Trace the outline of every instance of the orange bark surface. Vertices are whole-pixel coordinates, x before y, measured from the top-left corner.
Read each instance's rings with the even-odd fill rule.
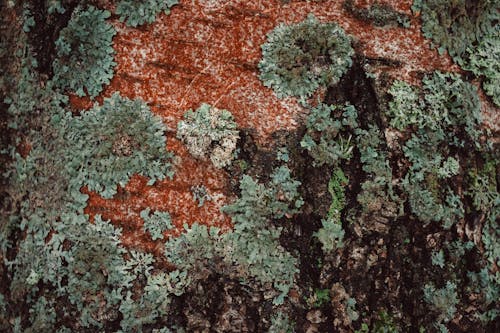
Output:
[[[402,66],[383,68],[391,76],[417,85],[421,72],[434,70],[457,71],[449,57],[440,55],[429,47],[429,42],[421,35],[419,19],[413,16],[410,29],[395,27],[375,27],[351,16],[342,9],[342,1],[298,2],[283,3],[278,0],[187,0],[172,8],[170,15],[160,14],[154,23],[136,28],[127,27],[114,16],[111,21],[117,30],[114,41],[116,67],[114,79],[97,100],[111,95],[116,91],[129,98],[140,98],[147,102],[155,114],[161,116],[168,129],[168,149],[178,156],[175,166],[176,173],[173,179],[158,182],[152,186],[147,186],[144,177],[135,176],[113,199],[104,199],[92,192],[86,211],[92,216],[100,214],[122,228],[124,245],[161,253],[162,242],[153,242],[142,228],[143,222],[138,213],[145,208],[170,212],[178,233],[183,224],[196,222],[230,229],[230,219],[222,214],[219,209],[228,202],[226,186],[228,176],[225,171],[217,169],[207,161],[197,160],[190,156],[183,144],[175,139],[175,130],[178,122],[186,111],[206,103],[228,110],[233,114],[240,128],[253,128],[256,134],[255,140],[262,147],[269,147],[270,135],[277,130],[293,130],[302,123],[307,112],[294,98],[278,99],[271,89],[264,87],[259,79],[257,66],[261,56],[260,46],[266,41],[266,34],[280,23],[290,24],[301,21],[311,12],[321,21],[335,21],[354,38],[357,51],[370,58],[387,58],[400,62]],[[214,199],[199,207],[193,199],[190,188],[194,185],[204,185]],[[398,10],[411,15],[411,0],[403,1],[384,1]],[[88,99],[72,96],[70,100],[75,109],[82,110],[91,106],[93,102]],[[356,1],[356,5],[367,6],[374,1]]]

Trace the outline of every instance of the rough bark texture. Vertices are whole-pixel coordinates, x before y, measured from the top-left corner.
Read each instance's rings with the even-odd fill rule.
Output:
[[[382,142],[378,149],[386,152],[395,185],[401,183],[411,164],[403,153],[403,143],[417,130],[397,131],[390,127],[386,113],[391,97],[387,92],[396,79],[419,87],[425,74],[435,71],[459,73],[479,88],[480,80],[465,72],[445,54],[440,55],[422,35],[420,17],[411,10],[412,1],[380,0],[312,1],[246,0],[186,0],[173,7],[169,15],[161,13],[153,23],[134,28],[128,27],[114,15],[108,20],[118,32],[113,40],[116,66],[113,80],[95,100],[70,94],[69,110],[77,116],[117,91],[124,97],[142,99],[167,127],[167,150],[174,153],[175,176],[149,185],[146,177],[136,175],[109,200],[82,186],[82,193],[90,195],[84,212],[93,221],[99,215],[121,229],[121,243],[124,248],[153,254],[158,259],[152,271],[171,271],[174,267],[164,259],[165,238],[179,236],[186,226],[195,223],[221,228],[221,234],[235,228],[229,215],[220,210],[240,196],[239,181],[244,173],[264,183],[269,182],[271,170],[281,165],[275,155],[280,148],[287,146],[291,173],[301,184],[299,190],[304,202],[300,213],[273,220],[273,226],[281,227],[280,245],[298,259],[296,281],[280,311],[287,314],[298,332],[415,332],[425,327],[429,332],[438,329],[433,323],[440,315],[437,310],[424,301],[422,287],[439,280],[439,287],[455,278],[459,289],[471,286],[465,277],[468,271],[479,271],[484,249],[481,235],[487,213],[470,209],[450,231],[435,223],[423,223],[415,217],[407,200],[374,202],[370,210],[361,212],[358,196],[364,191],[363,184],[375,177],[363,170],[360,151],[356,148],[350,161],[342,162],[342,168],[349,181],[345,188],[346,204],[340,215],[344,234],[344,246],[330,253],[324,253],[315,235],[332,202],[329,186],[333,167],[314,167],[310,156],[300,147],[310,110],[293,97],[281,99],[260,81],[258,66],[267,34],[279,24],[292,24],[302,21],[312,12],[321,22],[335,22],[352,37],[355,54],[352,65],[338,84],[320,88],[308,102],[332,104],[350,103],[357,109],[360,128],[378,127]],[[265,332],[272,326],[268,315],[274,308],[268,286],[252,289],[240,283],[238,275],[214,259],[171,304],[170,317],[142,326],[145,332],[168,326],[184,327],[188,332]],[[219,170],[208,160],[194,158],[176,135],[177,124],[188,109],[196,109],[203,103],[230,111],[239,127],[238,158],[228,167]],[[59,15],[48,15],[43,1],[26,1],[35,19],[35,27],[26,35],[39,65],[40,80],[46,82],[53,75],[51,65],[56,56],[55,41],[79,2],[63,1],[67,12]],[[473,313],[498,308],[498,300],[479,310],[480,292],[462,293],[458,295],[465,299],[446,325],[451,332],[494,332],[500,330],[498,319],[485,323],[477,321]],[[2,51],[0,57],[4,77],[19,75],[21,64],[11,53],[15,50],[22,7],[2,5]],[[4,262],[0,267],[0,291],[8,302],[7,316],[0,315],[0,330],[13,331],[15,317],[21,317],[21,327],[35,327],[26,300],[16,299],[9,287],[14,275]],[[480,169],[493,159],[494,190],[498,191],[498,149],[494,145],[489,160],[480,153],[467,152],[467,148],[452,148],[454,155],[462,161],[460,173],[447,184],[458,191],[466,207],[472,207],[471,197],[464,193],[468,165]],[[455,240],[474,242],[479,250],[466,252],[462,261],[450,259],[462,276],[455,276],[452,268],[439,273],[431,262],[431,255]],[[25,156],[29,153],[28,135],[9,128],[8,104],[1,103],[0,142],[3,147],[13,146]],[[165,237],[154,242],[144,228],[141,213],[146,209],[169,212],[174,228],[164,233]],[[490,128],[489,139],[496,146],[500,127],[499,111],[484,93],[479,91],[484,128]],[[2,219],[19,213],[25,198],[17,198],[9,179],[4,178],[0,184]],[[61,297],[61,304],[53,306],[58,318],[56,328],[66,325],[76,331],[86,332],[92,329],[72,325],[67,310],[75,311],[75,306]],[[0,260],[14,260],[25,231],[8,232],[13,247],[0,254]],[[120,329],[121,315],[115,306],[114,313],[101,314],[104,332]],[[114,12],[115,1],[83,1]],[[9,80],[1,80],[1,101],[14,89]],[[2,153],[0,174],[6,172],[13,157]],[[41,291],[33,292],[36,297],[49,294],[50,287],[38,282]],[[201,204],[194,189],[201,189],[208,200]],[[500,274],[494,263],[486,268],[492,274]],[[406,198],[400,187],[394,191],[397,198]],[[8,222],[0,222],[0,232],[6,232]],[[138,279],[133,286],[138,290],[145,284]]]

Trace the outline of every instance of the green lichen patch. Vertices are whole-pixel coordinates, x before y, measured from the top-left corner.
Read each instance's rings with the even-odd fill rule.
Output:
[[[230,215],[234,224],[233,230],[223,234],[216,228],[209,228],[203,225],[195,224],[186,230],[180,237],[169,239],[166,245],[165,253],[170,262],[174,263],[178,268],[189,272],[191,277],[198,279],[209,271],[216,270],[217,275],[223,273],[229,276],[234,276],[246,283],[255,282],[262,288],[275,296],[273,302],[280,305],[294,284],[297,271],[297,260],[279,244],[279,238],[282,228],[277,228],[270,223],[272,219],[278,219],[297,213],[303,202],[298,190],[300,183],[292,178],[289,169],[283,166],[273,170],[269,184],[261,184],[248,175],[243,176],[240,183],[241,195],[233,204],[224,207],[223,211]]]
[[[500,28],[498,23],[500,19],[497,2],[490,0],[469,1],[463,0],[454,1],[440,0],[422,0],[415,3],[413,9],[421,12],[422,24],[422,29],[424,36],[431,39],[438,48],[440,54],[446,50],[457,64],[479,76],[484,76],[483,87],[486,93],[492,97],[495,104],[500,105],[498,86],[500,86]]]
[[[164,212],[156,211],[152,214],[150,214],[150,209],[146,208],[145,210],[141,211],[140,215],[144,222],[144,230],[148,232],[153,240],[162,239],[164,238],[163,233],[168,230],[173,228],[170,214],[168,212]]]
[[[447,230],[460,219],[464,217],[464,210],[462,201],[448,181],[460,173],[460,163],[456,156],[452,155],[452,151],[458,148],[473,146],[478,149],[484,149],[481,139],[481,107],[475,86],[462,80],[459,75],[447,73],[435,72],[424,77],[422,81],[422,89],[418,89],[400,81],[396,81],[389,90],[393,98],[386,113],[390,120],[390,125],[400,130],[404,130],[409,127],[413,127],[416,131],[405,143],[402,149],[406,158],[411,164],[402,184],[407,194],[412,211],[422,222],[441,221]]]
[[[146,1],[128,0],[121,0],[117,5],[115,13],[120,16],[120,21],[125,22],[129,26],[136,27],[146,23],[153,23],[159,13],[163,11],[165,14],[169,14],[171,7],[179,3],[179,0],[150,0]]]
[[[311,14],[304,21],[290,25],[281,24],[268,34],[266,43],[262,45],[262,59],[259,64],[260,78],[264,85],[273,89],[279,98],[293,96],[304,99],[310,96],[318,87],[331,85],[337,83],[342,76],[352,64],[352,57],[354,53],[350,39],[341,27],[334,23],[323,23],[319,21]]]
[[[222,168],[229,165],[236,156],[235,152],[237,142],[239,138],[239,132],[233,116],[229,111],[223,109],[219,109],[204,103],[196,111],[188,110],[184,115],[184,119],[178,123],[177,133],[177,137],[185,143],[191,155],[197,158],[204,159],[209,158],[216,168]]]
[[[142,100],[130,100],[115,93],[112,97],[105,99],[102,106],[95,105],[92,109],[73,119],[70,123],[70,132],[67,139],[71,141],[75,158],[67,167],[74,175],[73,181],[80,183],[108,198],[116,193],[117,185],[124,186],[133,174],[138,174],[148,177],[150,186],[154,181],[174,176],[170,161],[172,154],[166,150],[165,127],[160,118],[152,114],[148,106]]]
[[[225,207],[223,211],[231,215],[234,222],[238,222],[240,219],[247,222],[253,220],[249,217],[254,216],[254,220],[260,220],[263,218],[281,218],[286,215],[291,215],[297,213],[302,205],[303,201],[298,190],[300,185],[300,182],[292,178],[290,169],[284,165],[275,169],[271,175],[271,180],[267,186],[258,182],[248,175],[244,175],[240,182],[241,195],[239,199],[232,204]],[[252,207],[251,212],[247,207]]]
[[[306,132],[300,144],[313,157],[315,166],[320,166],[324,164],[331,165],[336,165],[342,160],[347,160],[351,158],[354,145],[351,143],[352,135],[348,134],[357,128],[357,112],[354,106],[347,104],[343,106],[331,105],[327,105],[322,103],[317,106],[312,108],[306,122]]]
[[[410,27],[410,18],[406,15],[397,11],[389,5],[385,4],[381,4],[376,2],[372,4],[367,8],[359,7],[355,4],[353,0],[346,0],[343,6],[346,10],[357,18],[362,20],[367,21],[378,27],[391,26],[402,26],[406,28]]]
[[[422,81],[423,86],[421,90],[404,82],[396,81],[388,91],[392,98],[386,113],[390,119],[390,125],[401,130],[413,125],[419,129],[434,132],[441,136],[445,136],[451,141],[457,141],[456,133],[463,128],[468,135],[469,139],[479,144],[480,128],[482,119],[481,114],[481,107],[476,87],[468,82],[463,81],[459,75],[440,72],[435,72],[424,77]]]
[[[80,96],[88,95],[95,98],[102,90],[104,85],[108,84],[113,76],[113,69],[116,64],[113,59],[115,54],[112,44],[112,39],[116,32],[112,25],[105,21],[111,15],[109,11],[101,10],[89,5],[86,9],[79,7],[74,11],[73,15],[66,28],[62,29],[56,42],[57,58],[53,63],[54,75],[54,81],[59,87],[70,90]]]

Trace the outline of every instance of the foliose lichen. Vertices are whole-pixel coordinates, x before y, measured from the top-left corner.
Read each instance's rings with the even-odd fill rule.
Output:
[[[415,3],[413,7],[415,11],[421,12],[422,28],[425,37],[430,38],[437,47],[440,53],[447,51],[456,63],[465,69],[471,71],[478,76],[483,76],[483,87],[486,93],[492,97],[494,103],[498,106],[500,105],[499,93],[500,79],[500,27],[498,23],[500,19],[497,2],[489,0],[470,1],[462,0],[453,1],[439,0],[422,0]]]
[[[108,84],[113,76],[113,70],[116,64],[113,59],[115,51],[112,46],[112,39],[116,32],[113,26],[105,21],[112,15],[109,11],[98,9],[90,5],[88,8],[78,7],[73,13],[67,27],[60,31],[59,37],[56,41],[57,57],[53,64],[54,80],[59,87],[73,91],[79,96],[88,95],[95,98],[102,90],[104,85]]]
[[[157,15],[162,11],[168,15],[171,7],[179,3],[179,0],[150,0],[146,1],[126,0],[121,0],[117,5],[115,13],[120,16],[120,21],[125,22],[128,26],[135,27],[147,23],[151,23],[155,21]]]
[[[102,107],[96,104],[93,108],[70,121],[70,129],[67,139],[71,141],[75,157],[66,167],[73,175],[72,181],[85,185],[91,190],[96,191],[107,199],[116,193],[117,185],[124,186],[133,174],[138,174],[148,177],[150,186],[154,181],[174,176],[171,161],[172,154],[166,150],[165,126],[160,118],[152,113],[147,105],[141,100],[131,100],[116,93],[109,98],[105,98]]]
[[[289,25],[281,24],[268,34],[266,43],[262,44],[262,59],[259,64],[260,78],[264,85],[273,89],[279,98],[294,96],[303,100],[311,95],[318,87],[336,84],[351,65],[354,51],[351,45],[351,41],[342,28],[335,23],[323,23],[317,20],[315,16],[310,13],[304,21]]]
[[[184,119],[178,123],[177,132],[177,137],[185,143],[191,155],[197,158],[204,159],[209,158],[216,168],[222,168],[229,165],[236,156],[235,152],[239,134],[236,123],[233,116],[229,111],[217,108],[205,103],[195,110],[188,110],[184,115]]]
[[[324,164],[331,165],[336,165],[342,160],[347,160],[351,157],[354,146],[351,142],[352,136],[349,132],[357,128],[357,112],[354,106],[348,104],[341,106],[321,103],[310,110],[306,123],[306,132],[300,144],[314,159],[313,165],[320,166]]]

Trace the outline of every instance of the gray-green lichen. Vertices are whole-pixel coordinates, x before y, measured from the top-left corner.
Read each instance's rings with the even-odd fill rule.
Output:
[[[121,0],[117,5],[115,13],[120,16],[120,21],[125,22],[128,26],[135,27],[146,23],[150,23],[154,22],[158,14],[163,11],[166,15],[170,13],[170,8],[180,2],[177,0],[150,0],[146,1],[128,0]]]
[[[116,32],[113,26],[105,21],[112,15],[109,11],[98,9],[90,5],[87,9],[79,7],[75,10],[67,26],[60,31],[59,37],[56,41],[57,57],[53,64],[54,74],[54,81],[59,87],[70,90],[80,96],[88,95],[95,98],[102,90],[104,85],[108,84],[113,76],[113,69],[116,64],[113,59],[115,52],[112,46],[112,39]]]
[[[497,106],[500,106],[500,27],[498,23],[500,19],[500,14],[498,10],[498,2],[493,0],[481,0],[475,1],[459,0],[455,1],[439,0],[419,0],[414,3],[413,10],[421,12],[422,24],[422,30],[425,37],[430,38],[437,47],[440,53],[447,51],[456,63],[464,69],[472,72],[476,75],[483,78],[483,88]]]
[[[133,174],[139,174],[149,178],[149,185],[158,180],[173,176],[171,161],[172,154],[166,150],[165,126],[160,118],[152,113],[147,105],[141,100],[131,100],[116,93],[109,98],[104,99],[103,106],[95,105],[92,109],[73,119],[69,123],[68,139],[72,144],[75,159],[66,167],[74,174],[73,180],[82,184],[108,198],[116,193],[117,185],[124,186]]]
[[[178,123],[177,133],[177,137],[185,143],[191,155],[197,158],[204,159],[209,158],[216,168],[222,168],[229,165],[236,156],[235,152],[239,134],[236,123],[232,115],[229,111],[217,108],[205,103],[195,110],[188,110],[184,115],[184,119]]]
[[[351,65],[354,53],[350,39],[341,27],[334,23],[323,23],[317,20],[311,13],[304,21],[289,25],[281,24],[268,34],[266,43],[262,44],[262,59],[259,64],[260,78],[264,85],[273,89],[279,98],[294,96],[302,100],[310,96],[318,87],[336,84]]]

